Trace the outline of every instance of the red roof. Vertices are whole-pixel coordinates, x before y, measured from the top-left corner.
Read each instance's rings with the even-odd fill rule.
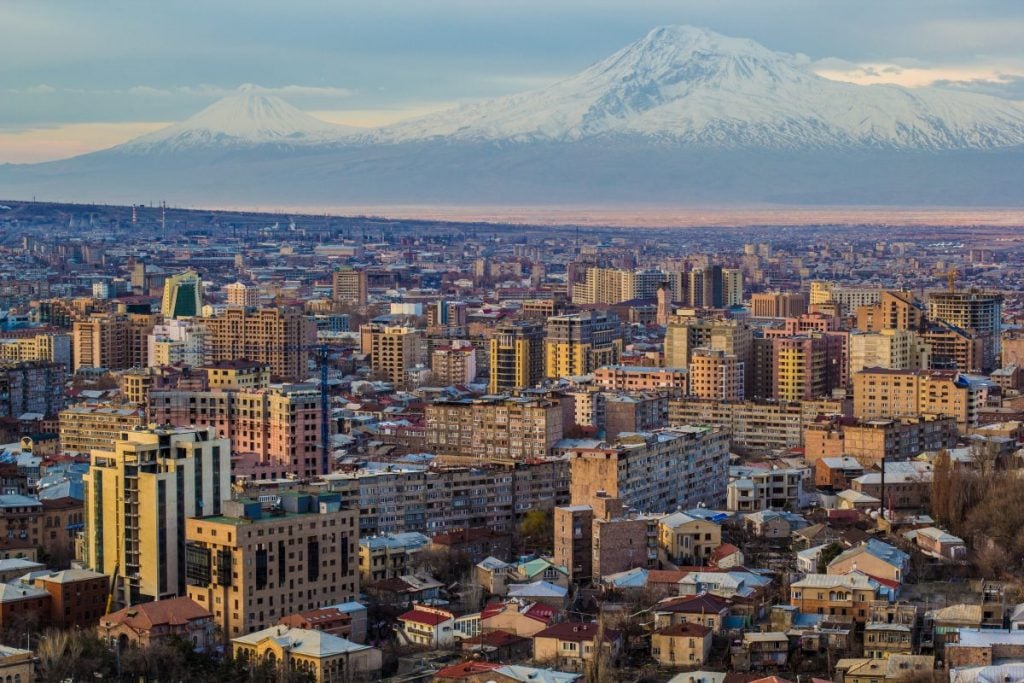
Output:
[[[711,551],[710,560],[714,562],[740,551],[738,547],[729,543],[724,543]]]
[[[440,614],[417,609],[413,609],[399,616],[398,620],[403,621],[407,621],[435,626],[454,617],[449,614]]]
[[[101,625],[108,626],[123,624],[137,631],[150,631],[154,626],[173,625],[184,625],[195,620],[211,618],[211,613],[189,598],[184,597],[175,598],[148,602],[130,606],[101,618]]]
[[[517,635],[503,630],[495,630],[470,638],[466,639],[462,641],[463,646],[470,645],[476,645],[496,647],[506,646],[518,642],[526,640],[526,638]]]
[[[715,595],[705,593],[692,597],[683,597],[665,600],[654,606],[653,611],[658,612],[689,613],[698,613],[717,614],[728,608],[730,603],[726,600]]]
[[[697,623],[689,622],[684,622],[659,629],[656,633],[660,635],[675,636],[703,637],[712,632],[711,628]]]

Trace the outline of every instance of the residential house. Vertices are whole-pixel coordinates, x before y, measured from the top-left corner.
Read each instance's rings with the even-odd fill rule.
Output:
[[[512,599],[517,599],[521,601],[537,602],[549,605],[557,609],[563,609],[567,606],[569,599],[569,593],[568,588],[539,580],[526,584],[513,584],[508,587],[507,596]]]
[[[909,555],[896,547],[871,537],[866,543],[843,552],[830,562],[827,569],[827,574],[844,574],[857,570],[872,577],[901,583],[905,580],[910,561]]]
[[[667,667],[696,666],[705,664],[710,656],[713,637],[712,628],[696,623],[678,623],[655,631],[651,635],[651,656],[660,664]]]
[[[494,557],[488,557],[475,565],[474,570],[474,577],[477,584],[483,588],[488,594],[504,596],[512,573],[513,565],[509,563]]]
[[[729,614],[730,605],[729,601],[711,594],[702,594],[695,597],[681,597],[664,599],[652,607],[650,611],[654,616],[654,628],[661,629],[680,624],[700,624],[709,628],[715,633],[719,632],[722,628],[726,618]]]
[[[317,683],[323,683],[379,676],[382,665],[382,652],[377,648],[353,642],[321,631],[293,628],[277,625],[232,639],[232,653],[234,658],[253,663],[267,661],[278,664],[283,670],[301,672]]]
[[[743,517],[744,527],[756,536],[768,539],[788,539],[793,532],[808,525],[805,519],[797,514],[774,510],[764,510],[748,514]]]
[[[482,634],[499,631],[505,632],[524,637],[531,637],[551,625],[560,613],[557,609],[545,604],[515,600],[489,602],[480,614],[480,628]]]
[[[679,565],[695,566],[708,564],[714,549],[721,545],[721,527],[718,523],[698,517],[691,516],[684,512],[676,512],[661,518],[658,523],[659,544],[670,562]]]
[[[815,485],[819,488],[835,491],[839,491],[849,488],[852,481],[864,473],[864,468],[857,459],[849,456],[842,456],[838,457],[825,457],[818,459],[815,463]]]
[[[145,648],[165,641],[180,640],[191,643],[194,648],[204,650],[216,645],[216,630],[212,613],[185,596],[167,599],[136,604],[101,617],[97,630],[98,636],[106,642],[124,647],[131,645]]]
[[[431,537],[428,548],[432,551],[440,551],[452,556],[459,556],[467,558],[471,562],[475,563],[492,556],[496,557],[507,558],[511,556],[512,548],[512,538],[510,533],[495,530],[488,527],[473,527],[445,533],[437,534]]]
[[[837,683],[894,683],[906,678],[930,675],[934,670],[934,660],[932,656],[900,654],[894,654],[885,659],[857,658],[841,659],[835,665]]]
[[[754,632],[748,631],[743,634],[742,645],[743,652],[749,663],[750,667],[755,668],[783,667],[787,664],[789,653],[789,638],[784,632]]]
[[[528,659],[532,654],[532,639],[502,630],[494,630],[461,640],[460,646],[463,653],[479,660],[495,662],[520,661]]]
[[[596,622],[561,622],[533,635],[535,662],[551,663],[557,670],[584,671],[588,663],[594,659],[600,647],[613,661],[618,655],[622,644],[622,637],[619,631],[612,629],[601,629]],[[603,633],[603,641],[598,643],[598,633]]]
[[[964,540],[947,532],[935,527],[924,527],[905,533],[904,536],[912,540],[923,553],[932,557],[957,562],[966,561],[968,550]]]
[[[878,584],[862,573],[849,573],[842,575],[820,574],[808,574],[802,579],[790,585],[790,603],[804,613],[847,617],[861,624],[867,621],[869,604],[876,598]]]
[[[455,615],[447,610],[422,604],[415,604],[413,608],[399,616],[395,628],[401,641],[411,645],[434,649],[453,646],[455,639]]]

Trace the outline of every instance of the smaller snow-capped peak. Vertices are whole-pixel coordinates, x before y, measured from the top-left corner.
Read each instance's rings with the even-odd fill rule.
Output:
[[[301,145],[322,144],[345,140],[364,129],[325,122],[311,116],[278,97],[267,93],[257,85],[245,84],[234,93],[215,102],[186,120],[132,140],[121,146],[122,151],[150,151],[161,148],[178,149],[193,147],[239,146],[267,144]]]

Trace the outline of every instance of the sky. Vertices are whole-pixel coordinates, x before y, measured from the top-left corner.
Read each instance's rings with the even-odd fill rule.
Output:
[[[373,127],[471,101],[531,89],[571,75],[664,24],[689,24],[759,41],[771,49],[808,56],[809,68],[826,77],[860,83],[896,83],[912,87],[940,85],[1024,101],[1024,3],[1019,0],[352,0],[145,0],[123,1],[3,0],[0,4],[0,163],[45,161],[108,147],[187,117],[248,82],[328,121]]]

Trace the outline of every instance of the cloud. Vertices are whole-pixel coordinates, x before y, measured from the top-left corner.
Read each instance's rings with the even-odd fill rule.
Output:
[[[919,60],[901,59],[888,60],[884,62],[854,62],[832,58],[815,61],[810,67],[812,71],[825,78],[865,85],[878,84],[894,84],[912,88],[932,86],[949,87],[953,84],[972,84],[956,87],[977,92],[986,91],[990,94],[1004,97],[1016,92],[1016,79],[1024,77],[1024,63],[986,63],[982,62],[953,64],[925,64]],[[1008,88],[1000,87],[1006,85],[1013,86]]]

